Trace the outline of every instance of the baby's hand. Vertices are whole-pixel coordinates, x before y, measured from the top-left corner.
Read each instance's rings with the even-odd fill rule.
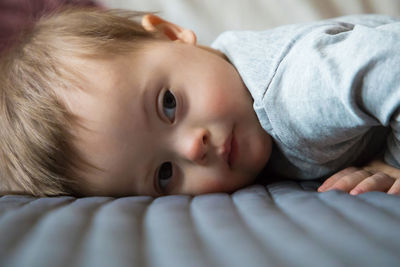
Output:
[[[379,191],[386,192],[390,194],[400,194],[400,179],[397,179],[390,176],[381,171],[377,172],[373,172],[362,168],[352,167],[347,168],[338,172],[329,178],[318,188],[318,192],[323,192],[336,189],[344,191],[349,193],[355,195],[371,191]]]

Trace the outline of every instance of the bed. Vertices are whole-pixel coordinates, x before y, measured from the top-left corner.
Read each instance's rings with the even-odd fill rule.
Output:
[[[289,266],[400,266],[400,197],[372,191],[355,197],[337,190],[321,193],[315,191],[321,182],[289,180],[251,185],[231,194],[221,193],[207,194],[194,197],[177,195],[154,198],[147,196],[136,196],[119,198],[101,197],[57,197],[37,198],[25,195],[5,195],[0,197],[0,266],[24,267],[69,266],[121,267],[126,266]],[[102,0],[102,4],[109,7],[156,11],[162,16],[195,31],[198,35],[200,43],[207,45],[222,31],[230,29],[264,29],[284,24],[357,13],[383,13],[400,17],[400,2],[395,0],[366,1],[258,0],[251,1],[231,0],[212,1],[164,0]]]
[[[193,197],[178,195],[155,198],[140,196],[119,198],[97,197],[79,198],[67,197],[35,198],[28,196],[4,196],[0,198],[0,266],[66,266],[122,266],[322,266],[400,266],[400,197],[377,192],[366,193],[355,197],[339,191],[320,193],[315,192],[318,183],[287,181],[265,185],[253,185],[237,191],[231,195],[223,193],[210,194]]]

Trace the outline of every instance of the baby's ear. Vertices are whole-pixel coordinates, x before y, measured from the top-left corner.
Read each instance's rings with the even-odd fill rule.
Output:
[[[155,15],[151,14],[146,14],[142,19],[142,25],[146,31],[153,32],[157,32],[172,41],[180,41],[187,44],[196,45],[197,41],[197,38],[195,34],[192,30],[186,29],[179,26],[163,19]]]

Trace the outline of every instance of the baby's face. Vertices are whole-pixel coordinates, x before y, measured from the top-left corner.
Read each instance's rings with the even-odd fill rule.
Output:
[[[97,60],[81,61],[81,67],[89,82],[82,92],[70,92],[65,97],[67,104],[72,111],[84,119],[84,124],[89,130],[78,129],[77,134],[81,139],[76,143],[88,161],[105,170],[84,172],[83,195],[108,195],[112,196],[143,195],[187,194],[194,195],[212,192],[230,192],[251,183],[269,159],[272,145],[270,137],[261,127],[252,108],[252,98],[234,67],[221,56],[196,46],[170,41],[159,41],[151,44],[140,52],[116,57],[111,60]]]

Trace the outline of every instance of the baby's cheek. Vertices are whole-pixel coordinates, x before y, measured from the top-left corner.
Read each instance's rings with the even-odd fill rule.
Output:
[[[183,184],[181,193],[195,195],[210,193],[219,192],[227,192],[228,190],[228,184],[224,181],[223,180],[225,179],[212,179],[205,177],[198,177],[200,178],[189,179]]]
[[[212,122],[216,122],[222,126],[223,125],[231,125],[237,121],[242,119],[242,110],[240,105],[236,105],[227,97],[217,98],[213,99],[206,104],[207,106],[206,111],[203,115]],[[222,122],[229,124],[220,124]]]
[[[200,101],[203,101],[203,106],[206,107],[206,112],[209,114],[219,114],[224,113],[227,107],[227,103],[229,103],[230,102],[227,96],[221,92],[220,93],[219,89],[214,89],[216,90],[212,90]]]
[[[224,192],[229,193],[236,190],[246,186],[251,183],[253,179],[250,177],[244,176],[240,176],[230,173],[232,174],[222,174],[217,177],[213,178],[207,178],[207,176],[200,177],[195,179],[186,181],[183,186],[181,193],[195,195],[210,193],[215,193]]]
[[[235,85],[231,85],[226,82],[216,81],[210,80],[207,84],[201,85],[204,86],[202,92],[201,90],[201,95],[197,96],[196,102],[201,101],[203,107],[206,107],[207,113],[210,114],[225,114],[233,109],[237,108],[238,96],[238,90],[234,87],[238,87]]]

